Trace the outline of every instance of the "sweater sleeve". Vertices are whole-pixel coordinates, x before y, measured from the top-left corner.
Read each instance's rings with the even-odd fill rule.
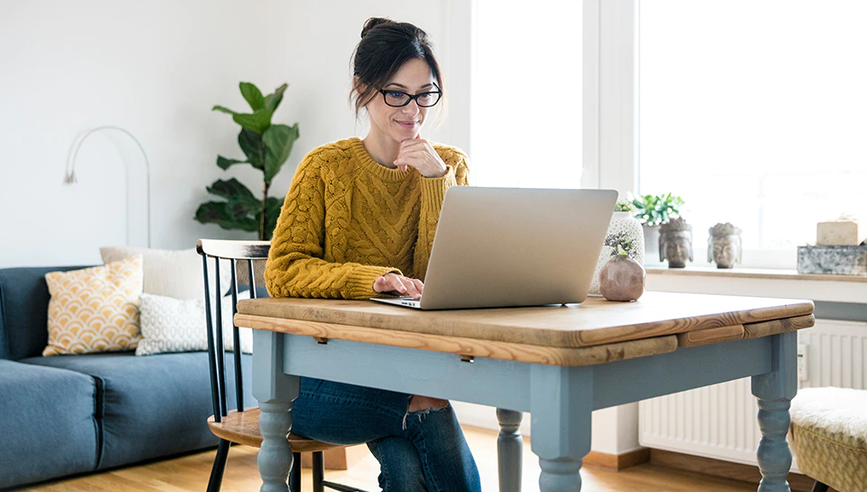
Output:
[[[436,230],[446,190],[452,186],[467,186],[469,173],[466,154],[456,149],[449,148],[447,152],[439,152],[448,168],[447,174],[440,178],[422,178],[421,197],[418,238],[415,246],[413,263],[415,272],[415,277],[423,281],[425,277]]]
[[[291,297],[363,299],[380,295],[373,290],[373,284],[376,278],[390,272],[401,273],[398,269],[387,267],[364,265],[357,263],[335,263],[322,260],[325,240],[325,189],[321,165],[313,155],[308,155],[299,165],[281,210],[273,236],[265,273],[265,279],[269,295],[273,297]]]

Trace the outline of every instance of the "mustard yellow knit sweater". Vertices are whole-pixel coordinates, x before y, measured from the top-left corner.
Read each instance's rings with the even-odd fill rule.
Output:
[[[442,178],[426,178],[412,168],[405,172],[384,167],[373,160],[357,137],[323,145],[310,152],[299,165],[283,205],[273,236],[265,273],[267,289],[272,297],[301,297],[363,299],[378,295],[373,289],[374,279],[391,271],[423,281],[445,192],[451,186],[468,184],[467,155],[455,148],[439,145],[433,146],[449,169]]]

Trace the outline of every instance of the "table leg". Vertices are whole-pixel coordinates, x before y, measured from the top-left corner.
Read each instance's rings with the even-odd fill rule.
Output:
[[[259,402],[260,411],[259,425],[263,440],[257,459],[258,468],[263,482],[259,492],[285,492],[289,490],[287,479],[293,465],[292,451],[287,438],[292,422],[291,410],[293,401],[298,395],[300,388],[300,378],[284,374],[282,369],[283,353],[283,334],[258,330],[254,330],[253,387],[253,394]]]
[[[580,473],[583,458],[591,449],[591,424],[593,400],[593,367],[584,367],[533,366],[531,370],[531,438],[532,450],[540,459],[541,472],[539,483],[541,492],[580,492],[582,483]]]
[[[758,488],[758,492],[791,492],[786,478],[792,462],[792,456],[786,437],[789,428],[790,418],[789,410],[791,401],[797,390],[797,332],[790,332],[773,336],[772,372],[752,377],[752,394],[758,398],[758,420],[762,436],[757,451],[758,464],[763,477]]]
[[[520,426],[523,416],[522,412],[497,408],[496,412],[500,428],[498,440],[499,492],[521,492],[523,442],[520,430]]]

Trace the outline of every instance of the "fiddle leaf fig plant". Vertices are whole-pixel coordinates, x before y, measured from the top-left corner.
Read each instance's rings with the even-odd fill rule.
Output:
[[[252,113],[239,113],[217,104],[212,110],[232,115],[232,119],[242,127],[237,141],[244,155],[242,159],[227,158],[218,155],[216,165],[225,171],[235,164],[248,164],[263,173],[262,197],[258,197],[237,179],[219,180],[206,188],[209,193],[223,200],[201,203],[194,216],[199,223],[215,223],[228,230],[241,230],[249,232],[257,232],[260,240],[270,240],[284,199],[268,196],[271,183],[289,157],[294,143],[299,137],[298,123],[291,126],[271,123],[273,115],[282,100],[287,84],[283,84],[266,97],[253,83],[241,82],[239,86],[242,95],[251,108]]]
[[[680,216],[680,209],[684,204],[684,200],[679,196],[675,196],[671,193],[660,195],[643,195],[633,199],[632,203],[636,209],[635,217],[641,221],[643,225],[652,226],[659,225],[669,220]]]

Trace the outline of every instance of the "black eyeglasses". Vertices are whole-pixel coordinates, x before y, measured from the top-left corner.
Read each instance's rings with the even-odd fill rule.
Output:
[[[415,95],[411,95],[402,91],[381,89],[379,92],[383,95],[384,100],[387,105],[393,107],[404,107],[414,100],[419,107],[428,108],[436,105],[439,101],[442,95],[442,91],[435,91],[420,93]]]

